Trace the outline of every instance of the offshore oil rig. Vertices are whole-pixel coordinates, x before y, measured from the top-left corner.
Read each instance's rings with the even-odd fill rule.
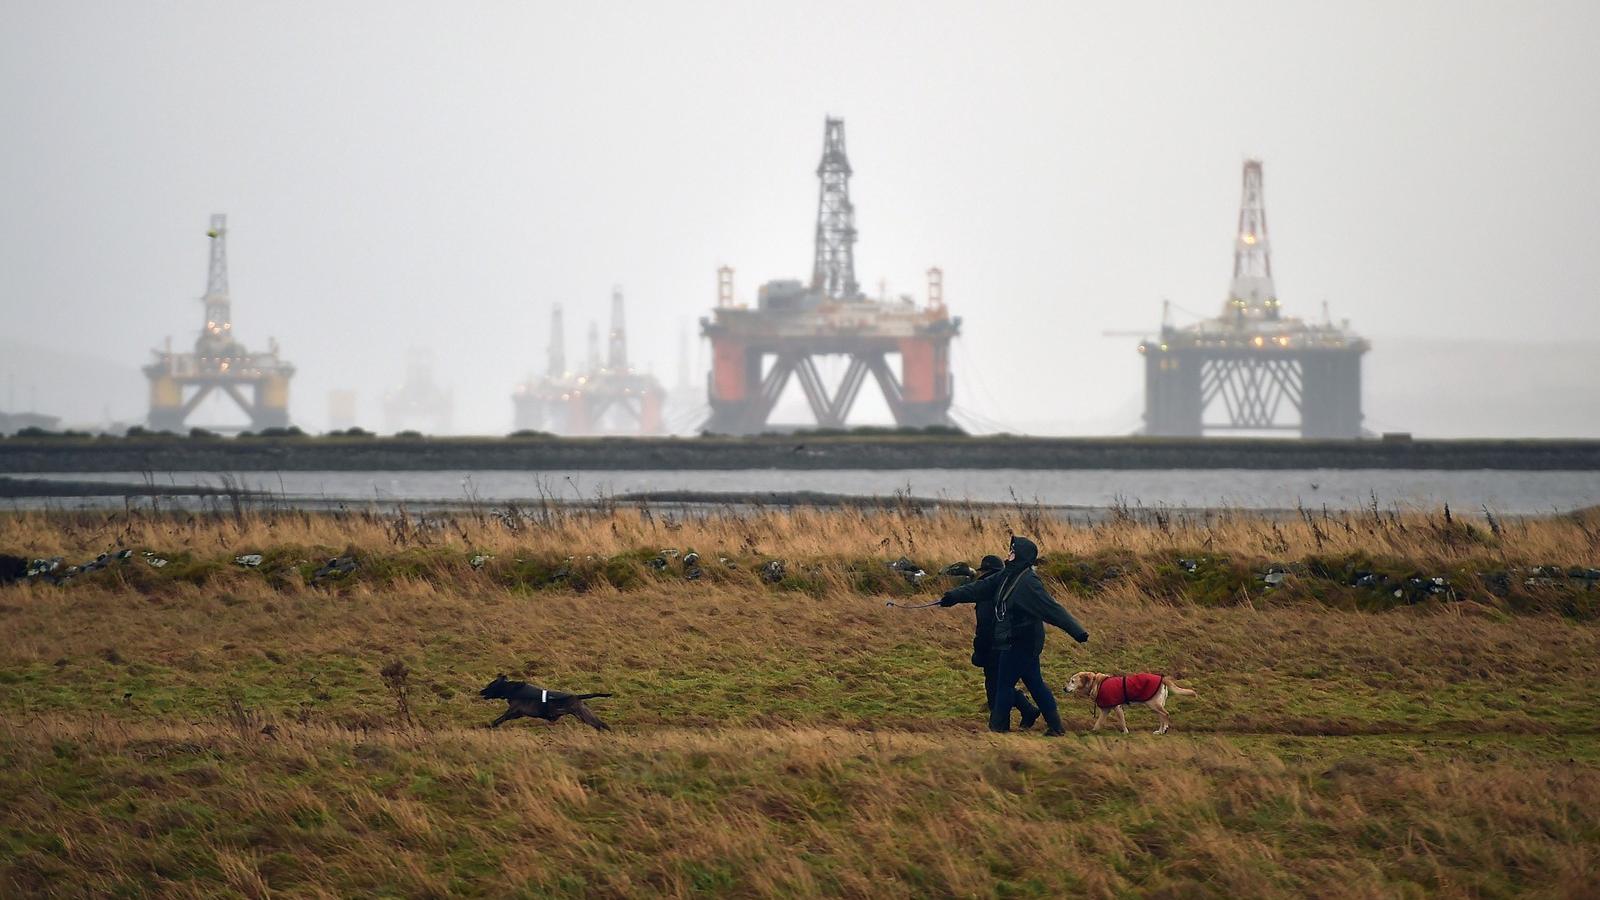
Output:
[[[385,429],[391,433],[409,429],[425,428],[430,435],[450,432],[453,412],[453,392],[436,385],[433,375],[432,354],[425,349],[413,348],[407,352],[405,380],[399,387],[385,393],[382,403]]]
[[[797,280],[772,280],[760,286],[756,309],[734,303],[731,268],[719,268],[717,305],[711,318],[701,318],[701,333],[712,341],[713,362],[707,383],[711,413],[702,431],[721,434],[753,434],[768,430],[768,420],[791,376],[797,377],[818,427],[844,427],[867,374],[873,375],[898,426],[955,426],[949,415],[953,389],[949,366],[949,341],[959,333],[960,319],[950,317],[944,304],[942,272],[929,269],[927,306],[920,308],[907,296],[898,301],[867,298],[856,280],[853,252],[857,234],[847,183],[852,171],[846,155],[843,119],[826,118],[823,151],[817,173],[820,183],[812,278],[808,286]],[[815,356],[845,355],[849,362],[840,383],[830,391],[818,370]],[[889,355],[900,355],[899,375],[890,367]]]
[[[1233,280],[1221,315],[1183,328],[1172,327],[1165,311],[1159,339],[1145,339],[1137,349],[1145,357],[1146,393],[1143,434],[1163,436],[1200,436],[1211,430],[1255,431],[1298,430],[1304,438],[1356,438],[1362,436],[1361,359],[1371,344],[1349,330],[1348,320],[1336,327],[1326,316],[1320,324],[1282,316],[1274,285],[1262,188],[1262,163],[1248,159],[1243,166],[1243,190],[1236,239]],[[1207,412],[1219,406],[1227,418],[1207,422]]]
[[[606,357],[601,360],[598,328],[592,322],[588,334],[588,360],[582,372],[574,372],[566,366],[562,306],[553,306],[546,375],[519,384],[513,392],[514,426],[517,430],[541,430],[563,435],[612,434],[656,435],[663,432],[663,405],[667,393],[654,375],[633,369],[628,362],[623,296],[620,288],[613,289],[611,301],[611,323]]]
[[[210,248],[207,288],[203,298],[204,322],[192,352],[172,352],[170,337],[165,349],[154,351],[156,359],[144,368],[150,384],[149,427],[156,430],[180,431],[188,417],[207,396],[218,389],[229,397],[249,416],[249,428],[288,427],[288,387],[295,368],[279,358],[276,339],[269,339],[267,352],[251,353],[233,336],[226,256],[226,216],[221,214],[212,215],[208,232]]]

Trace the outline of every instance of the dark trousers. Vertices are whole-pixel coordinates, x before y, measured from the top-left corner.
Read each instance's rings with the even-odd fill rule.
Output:
[[[1010,712],[1016,700],[1015,684],[1020,679],[1037,704],[1050,730],[1060,732],[1063,728],[1054,696],[1045,682],[1040,669],[1039,657],[1028,648],[1006,647],[996,651],[996,667],[995,696],[990,708],[990,730],[997,732],[1009,731]]]
[[[983,670],[986,696],[986,708],[992,712],[995,704],[996,684],[998,680],[997,658],[995,654],[990,653]],[[1027,698],[1024,693],[1013,690],[1013,699],[1012,706],[1027,720],[1034,718],[1038,715],[1039,711]],[[1009,721],[1009,710],[1007,710],[1007,721]]]

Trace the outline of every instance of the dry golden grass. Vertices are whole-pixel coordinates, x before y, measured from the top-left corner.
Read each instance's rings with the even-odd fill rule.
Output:
[[[109,894],[152,891],[171,896],[528,894],[586,896],[774,895],[880,897],[1021,895],[1285,896],[1504,895],[1528,891],[1579,898],[1595,889],[1600,775],[1592,766],[1552,766],[1514,749],[1494,756],[1289,742],[1081,739],[1058,742],[819,729],[660,731],[618,739],[582,731],[374,733],[291,727],[270,738],[213,725],[125,726],[52,718],[0,729],[7,760],[8,884],[17,893]]]
[[[1397,555],[1422,563],[1492,557],[1518,561],[1594,561],[1600,554],[1600,511],[1500,520],[1481,512],[1388,510],[1375,505],[1359,513],[1307,511],[1288,520],[1272,520],[1245,511],[1179,512],[1156,509],[1122,509],[1101,523],[1072,522],[1035,507],[920,510],[912,507],[825,509],[715,510],[687,515],[628,508],[588,511],[556,507],[419,515],[356,512],[343,514],[241,510],[238,514],[19,512],[0,516],[0,548],[26,549],[34,556],[91,554],[123,546],[180,547],[195,551],[250,552],[281,546],[348,548],[440,547],[494,553],[614,555],[654,547],[688,547],[734,555],[776,555],[791,558],[906,555],[914,559],[962,560],[1003,549],[1011,533],[1030,535],[1050,555],[1093,556],[1112,552],[1138,555],[1175,550],[1298,558],[1313,554]]]
[[[1308,574],[1267,592],[1252,574],[1268,559],[1303,567],[1322,557],[1380,558],[1424,572],[1538,564],[1593,565],[1593,522],[1579,518],[1467,524],[1441,515],[1276,523],[1234,514],[1209,522],[1115,520],[1092,528],[1024,519],[1026,508],[1003,515],[777,512],[673,520],[632,510],[513,521],[464,514],[447,520],[247,513],[240,517],[0,516],[0,551],[77,557],[118,545],[159,550],[175,560],[160,571],[137,561],[59,586],[32,583],[0,590],[0,895],[476,895],[1193,896],[1593,895],[1600,886],[1600,743],[1591,693],[1600,676],[1600,630],[1588,622],[1483,595],[1361,612]],[[1009,527],[1035,533],[1053,561],[1047,580],[1093,635],[1084,647],[1052,633],[1044,662],[1052,685],[1078,669],[1168,671],[1201,692],[1172,702],[1176,733],[1157,739],[1145,710],[1129,712],[1135,735],[1088,735],[1088,705],[1062,701],[1071,734],[1060,740],[982,732],[981,675],[968,664],[971,611],[886,609],[884,599],[930,599],[947,581],[910,585],[883,565],[902,553],[927,566],[1000,548]],[[478,728],[500,710],[473,693],[499,670],[553,687],[617,692],[594,706],[616,732],[517,721],[491,733]],[[1227,557],[1252,587],[1238,601],[1209,602],[1213,576],[1171,571],[1181,554]],[[348,579],[315,586],[304,575],[321,557],[349,550],[363,563]],[[665,546],[702,552],[707,574],[687,581],[679,558],[657,573],[644,561]],[[397,660],[407,669],[404,714],[380,673]],[[785,559],[789,575],[769,585],[754,570],[767,558]],[[569,555],[582,579],[544,577]],[[259,571],[231,564],[244,551],[269,556]]]

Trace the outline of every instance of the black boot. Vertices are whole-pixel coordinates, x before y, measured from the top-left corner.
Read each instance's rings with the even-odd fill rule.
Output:
[[[1019,706],[1021,714],[1020,725],[1021,730],[1026,730],[1031,729],[1038,719],[1041,713],[1039,709],[1029,704]]]
[[[1046,737],[1057,737],[1066,734],[1063,724],[1057,711],[1051,711],[1045,714],[1047,729],[1045,733]]]

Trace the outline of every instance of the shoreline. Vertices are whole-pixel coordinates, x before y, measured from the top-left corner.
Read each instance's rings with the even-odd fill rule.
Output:
[[[252,501],[266,499],[270,496],[260,491],[241,488],[232,489],[200,485],[166,485],[149,483],[78,481],[32,478],[16,478],[0,475],[0,499],[94,498],[177,497],[235,497]]]
[[[0,440],[0,475],[45,472],[567,470],[631,470],[1030,469],[1035,470],[1270,469],[1333,469],[1565,471],[1600,471],[1600,440],[1473,440],[1307,441],[1273,439],[1065,438],[792,435],[742,438],[526,438],[260,437],[229,439],[193,439],[176,437],[94,438],[13,438]]]

